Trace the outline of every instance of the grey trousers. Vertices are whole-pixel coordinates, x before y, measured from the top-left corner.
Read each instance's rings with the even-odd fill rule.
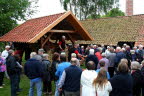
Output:
[[[80,96],[80,91],[78,91],[74,92],[64,91],[65,92],[65,96]]]

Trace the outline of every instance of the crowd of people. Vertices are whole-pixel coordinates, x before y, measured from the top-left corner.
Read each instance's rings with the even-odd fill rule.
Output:
[[[129,45],[125,44],[121,47],[117,46],[116,47],[110,46],[104,47],[106,46],[89,45],[85,48],[84,46],[79,46],[79,44],[75,44],[74,46],[68,46],[68,56],[60,46],[61,49],[59,53],[55,52],[52,56],[52,61],[50,61],[49,54],[45,53],[44,49],[39,49],[38,52],[31,52],[30,57],[22,67],[21,61],[22,57],[14,51],[10,49],[10,46],[6,46],[4,51],[0,54],[0,88],[3,88],[4,85],[3,80],[5,73],[7,78],[10,78],[11,90],[11,96],[17,96],[17,92],[21,91],[21,87],[19,89],[20,77],[23,68],[24,70],[24,74],[30,79],[30,83],[29,96],[34,96],[34,86],[37,90],[37,96],[42,96],[42,93],[46,95],[52,95],[52,81],[54,81],[55,85],[55,96],[144,96],[144,53],[143,46],[141,45],[131,48]],[[59,44],[62,45],[62,43]]]

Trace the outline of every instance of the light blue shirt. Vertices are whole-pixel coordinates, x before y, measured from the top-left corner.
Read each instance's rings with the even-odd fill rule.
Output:
[[[107,74],[107,79],[110,79],[110,75],[108,71]],[[99,73],[100,69],[97,69],[96,72]]]
[[[57,68],[57,72],[56,70],[55,74],[58,78],[59,76],[58,83],[60,79],[65,68],[69,67],[71,64],[72,63],[67,62],[63,62],[59,64]]]

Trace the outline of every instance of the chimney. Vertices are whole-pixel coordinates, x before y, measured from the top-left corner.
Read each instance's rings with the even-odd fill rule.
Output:
[[[126,16],[132,16],[133,14],[133,0],[126,0]]]

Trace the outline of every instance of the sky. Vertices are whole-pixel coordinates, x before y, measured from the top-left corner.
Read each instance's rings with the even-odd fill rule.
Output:
[[[66,10],[63,10],[63,8],[60,3],[60,0],[39,0],[37,4],[39,7],[37,9],[37,13],[35,13],[32,17],[32,18],[36,18],[49,15],[63,12]],[[134,15],[140,14],[144,14],[144,0],[134,0]],[[126,9],[125,5],[126,3],[125,2],[127,1],[123,0],[119,0],[119,5],[120,11],[121,9],[124,13],[125,11],[125,7]]]

